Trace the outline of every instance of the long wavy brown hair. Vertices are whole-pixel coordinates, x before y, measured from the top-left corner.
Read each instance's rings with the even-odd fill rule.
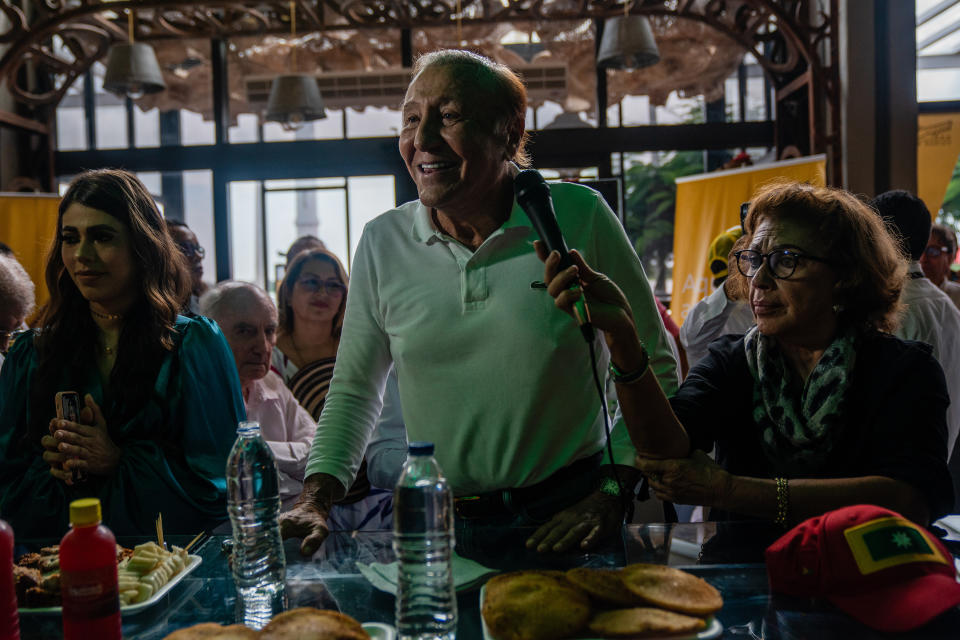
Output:
[[[124,170],[103,169],[82,173],[72,181],[59,206],[57,228],[47,259],[45,278],[50,297],[39,318],[40,331],[35,340],[38,356],[38,367],[31,396],[33,420],[27,435],[29,445],[35,445],[45,433],[54,409],[54,396],[64,380],[83,380],[95,360],[98,330],[89,310],[89,304],[74,283],[64,264],[62,254],[62,221],[64,213],[75,203],[106,213],[118,220],[128,231],[139,296],[125,315],[117,350],[117,357],[108,382],[108,394],[121,412],[113,418],[118,421],[139,410],[152,394],[158,369],[165,353],[175,348],[175,321],[190,291],[190,280],[183,257],[167,231],[162,217],[150,193],[135,175]]]
[[[898,325],[901,306],[899,300],[906,278],[907,262],[895,238],[890,234],[883,221],[871,207],[849,192],[840,189],[782,180],[766,184],[754,195],[744,222],[744,236],[736,242],[730,255],[730,265],[736,264],[735,252],[749,247],[756,229],[763,219],[784,221],[810,231],[818,241],[818,254],[830,260],[839,277],[836,300],[838,319],[842,324],[851,325],[863,330],[893,331]],[[748,299],[749,280],[735,268],[731,268],[728,292],[737,299]]]
[[[349,288],[348,276],[342,264],[336,255],[324,249],[317,248],[297,253],[295,258],[288,264],[282,281],[277,290],[278,310],[278,333],[292,336],[294,329],[294,314],[291,301],[294,287],[304,266],[308,261],[317,260],[329,263],[333,266],[338,278],[345,288]],[[341,334],[342,325],[347,295],[344,295],[332,323],[331,335],[339,340]]]

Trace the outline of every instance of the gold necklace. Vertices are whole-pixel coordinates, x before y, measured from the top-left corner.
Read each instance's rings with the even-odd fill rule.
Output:
[[[98,318],[105,320],[118,320],[123,318],[123,314],[106,314],[98,312],[91,307],[90,310],[91,314]]]

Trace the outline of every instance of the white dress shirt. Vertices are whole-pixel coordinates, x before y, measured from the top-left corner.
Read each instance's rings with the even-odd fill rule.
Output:
[[[304,471],[316,429],[316,424],[308,413],[299,404],[277,374],[271,370],[264,378],[253,382],[245,402],[248,420],[260,422],[262,436],[274,453],[279,471],[281,499],[299,495],[303,487]]]
[[[901,302],[907,306],[900,327],[894,334],[899,338],[924,342],[933,346],[933,353],[943,368],[951,401],[947,412],[948,440],[948,454],[953,451],[954,444],[960,432],[960,312],[944,292],[924,276],[917,261],[910,264],[908,279],[901,295]]]
[[[720,336],[730,334],[742,335],[755,324],[752,312],[748,303],[728,299],[722,285],[711,294],[697,303],[690,311],[680,329],[680,340],[686,350],[688,366],[691,370],[696,363],[706,356],[709,344]]]

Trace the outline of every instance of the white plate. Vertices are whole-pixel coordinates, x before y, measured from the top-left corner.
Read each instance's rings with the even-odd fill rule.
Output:
[[[365,631],[369,634],[372,640],[396,640],[396,630],[390,625],[379,623],[363,623],[362,626]]]
[[[661,636],[659,640],[709,640],[720,637],[723,631],[723,626],[715,616],[713,616],[707,620],[707,627],[703,630],[696,634],[686,635],[677,635]],[[482,616],[482,610],[485,597],[485,585],[481,588],[480,595],[481,621],[484,640],[497,640],[490,632]],[[643,636],[643,640],[658,640],[659,637]],[[577,640],[595,640],[593,639],[581,638],[578,635]]]
[[[161,599],[188,574],[201,564],[202,558],[198,555],[188,555],[189,562],[182,571],[173,577],[147,600],[134,604],[121,606],[120,610],[123,615],[132,615],[150,607]],[[18,608],[20,615],[61,615],[61,607],[48,607],[44,608]]]

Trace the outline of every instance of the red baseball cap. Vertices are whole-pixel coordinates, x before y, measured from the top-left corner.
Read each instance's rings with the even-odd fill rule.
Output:
[[[952,556],[942,544],[926,530],[892,511],[872,505],[858,505],[840,509],[806,520],[789,531],[766,550],[766,561],[771,591],[789,595],[824,597],[843,611],[871,628],[886,632],[900,632],[918,627],[960,603],[960,585]]]

